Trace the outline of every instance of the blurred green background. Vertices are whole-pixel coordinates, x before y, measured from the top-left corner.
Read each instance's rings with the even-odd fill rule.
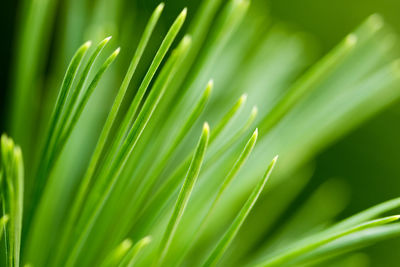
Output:
[[[311,187],[315,186],[328,177],[339,177],[345,180],[350,186],[351,193],[349,204],[341,216],[348,216],[358,211],[385,200],[399,196],[400,180],[400,141],[399,137],[400,131],[400,102],[364,124],[358,129],[343,139],[334,144],[316,158],[316,170]],[[380,13],[396,32],[400,33],[400,1],[394,0],[345,0],[329,1],[307,0],[302,1],[284,0],[274,0],[269,2],[269,6],[272,16],[289,23],[300,29],[313,34],[321,44],[321,49],[325,52],[330,49],[367,16],[376,12]],[[394,252],[400,248],[400,240],[392,240],[371,247],[364,251],[371,257],[371,266],[397,266],[395,258],[400,259]],[[307,194],[307,190],[303,194],[304,198]]]
[[[327,178],[336,177],[340,178],[348,183],[351,191],[351,198],[347,207],[340,217],[345,217],[378,203],[400,195],[400,167],[399,163],[400,155],[400,103],[398,103],[367,122],[361,127],[346,137],[333,144],[316,158],[316,169],[312,182],[298,198],[298,203],[307,198],[308,194],[324,182]],[[309,0],[300,1],[286,0],[276,0],[266,1],[260,0],[256,3],[265,14],[270,14],[272,18],[288,24],[298,30],[312,34],[320,44],[321,55],[328,51],[369,15],[376,12],[380,13],[395,30],[400,34],[400,0],[343,0],[331,1]],[[2,26],[1,63],[0,79],[1,83],[0,98],[1,105],[0,130],[4,130],[6,99],[10,75],[10,66],[17,15],[18,1],[7,1],[2,4],[0,17]],[[394,251],[400,249],[400,240],[392,240],[382,244],[376,245],[365,250],[371,257],[371,266],[396,266]],[[166,20],[171,21],[176,13],[168,10],[177,10],[186,5],[193,11],[200,1],[167,0],[167,14],[172,14],[171,17],[166,16]],[[137,5],[142,7],[143,12],[150,13],[158,1],[138,0]],[[400,254],[396,257],[400,261]]]

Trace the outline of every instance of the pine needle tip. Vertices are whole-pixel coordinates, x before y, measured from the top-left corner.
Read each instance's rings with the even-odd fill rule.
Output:
[[[114,56],[117,56],[120,52],[121,48],[119,46],[113,53]]]
[[[368,22],[371,27],[373,31],[376,31],[382,28],[384,24],[384,21],[381,15],[377,13],[374,14],[373,14],[368,18]]]
[[[253,134],[253,136],[257,137],[258,135],[258,128],[256,128]]]
[[[92,41],[88,41],[84,43],[83,46],[83,47],[87,49],[92,45]]]
[[[165,4],[166,3],[162,2],[157,6],[156,11],[157,12],[159,13],[162,12],[165,6]]]
[[[348,36],[347,34],[346,40],[346,44],[349,46],[354,46],[356,44],[358,39],[356,35],[354,34],[349,34]]]
[[[245,94],[241,95],[240,100],[239,100],[241,105],[243,105],[246,101],[248,96],[246,92]]]
[[[204,134],[208,134],[210,130],[210,128],[208,122],[205,122],[203,125],[203,132]]]

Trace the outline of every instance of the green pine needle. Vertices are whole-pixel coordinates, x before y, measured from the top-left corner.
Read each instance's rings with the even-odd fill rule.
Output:
[[[210,131],[208,123],[205,123],[203,127],[202,133],[198,144],[196,149],[185,179],[182,187],[179,194],[170,219],[162,239],[160,246],[160,253],[157,262],[159,263],[156,265],[162,265],[165,257],[168,252],[170,245],[178,226],[196,182],[200,172],[201,167],[207,147],[209,140]]]

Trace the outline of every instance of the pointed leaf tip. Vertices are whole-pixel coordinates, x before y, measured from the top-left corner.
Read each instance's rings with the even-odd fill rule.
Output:
[[[205,122],[203,126],[203,133],[205,134],[209,134],[210,128],[208,122]]]
[[[186,18],[187,14],[187,7],[185,7],[182,11],[180,15],[180,17]]]
[[[348,46],[354,46],[357,42],[358,39],[356,35],[354,34],[351,34],[347,35],[347,36],[345,41]]]
[[[114,56],[116,56],[121,52],[119,51],[121,50],[119,46],[113,53]]]
[[[213,88],[213,82],[211,81],[207,84],[204,94],[206,95],[207,99],[211,93],[211,92]]]
[[[164,2],[162,2],[157,6],[156,11],[157,12],[162,12],[165,6]]]
[[[256,128],[253,134],[253,136],[257,137],[258,135],[258,128]]]
[[[129,248],[131,247],[133,243],[131,239],[128,238],[128,239],[123,240],[122,245],[121,243],[122,247],[123,248]]]
[[[384,21],[381,15],[377,13],[374,14],[373,14],[368,18],[368,22],[372,29],[372,30],[376,31],[383,27],[384,23]]]
[[[184,46],[185,45],[189,45],[192,41],[192,37],[189,35],[185,35],[182,40]]]
[[[257,106],[253,106],[253,107],[251,111],[251,115],[253,116],[257,115],[258,111],[258,107]]]
[[[240,98],[240,100],[239,100],[241,104],[244,104],[246,101],[248,96],[246,92],[245,94],[243,94]]]
[[[152,240],[151,236],[147,236],[143,238],[142,241],[142,242],[144,245],[150,243]]]
[[[84,47],[87,49],[92,45],[92,41],[88,40],[90,41],[85,42],[83,46]]]

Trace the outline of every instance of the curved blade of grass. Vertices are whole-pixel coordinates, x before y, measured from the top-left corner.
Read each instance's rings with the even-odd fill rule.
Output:
[[[120,48],[117,48],[105,61],[96,74],[88,87],[84,92],[82,97],[77,105],[76,109],[73,114],[61,136],[59,143],[56,144],[56,149],[55,154],[52,158],[56,159],[62,150],[66,143],[86,105],[91,95],[105,72],[111,65],[114,61],[120,52]]]
[[[176,68],[177,64],[177,57],[178,53],[176,49],[168,60],[166,64],[163,68],[153,87],[152,91],[161,91],[162,87],[166,87],[168,83],[172,76],[169,74]],[[88,202],[90,206],[96,205],[94,204],[99,201],[100,198],[106,189],[109,181],[107,176],[107,172],[110,166],[102,166],[101,172],[98,174],[102,174],[97,180],[88,197]],[[87,209],[88,205],[86,205],[82,212],[81,217],[86,214],[91,212],[91,210]],[[80,218],[79,220],[84,223],[86,222]],[[111,159],[106,163],[110,164]],[[80,227],[78,224],[78,228]]]
[[[72,59],[68,67],[61,86],[52,115],[51,115],[49,127],[46,134],[46,139],[45,139],[41,157],[40,158],[38,170],[34,188],[31,197],[33,201],[27,202],[29,203],[27,215],[24,226],[29,229],[32,217],[33,210],[37,201],[34,200],[40,197],[46,181],[46,175],[48,163],[48,155],[51,142],[55,129],[57,122],[59,119],[69,92],[77,73],[77,71],[81,63],[86,52],[92,43],[89,41],[84,44],[77,50]]]
[[[306,95],[316,88],[318,84],[326,78],[346,57],[353,49],[357,42],[357,38],[355,34],[350,34],[332,51],[320,61],[316,64],[296,83],[294,85],[273,108],[260,123],[260,132],[264,135],[276,125],[291,109],[297,103]]]
[[[90,97],[91,93],[93,92],[104,72],[108,69],[119,53],[120,49],[119,48],[113,52],[106,60],[95,75],[87,89],[77,105],[77,107],[72,116],[72,117],[67,124],[61,136],[58,144],[55,144],[55,148],[51,153],[48,159],[49,161],[47,166],[51,167],[58,158],[67,141],[85,106]],[[41,195],[37,195],[36,197],[31,200],[33,207],[36,207],[41,199]],[[40,184],[37,191],[36,189],[37,194],[43,191],[45,184],[44,182]]]
[[[171,57],[176,59],[171,62],[170,70],[163,74],[167,77],[165,84],[155,86],[146,100],[144,105],[133,125],[110,168],[110,171],[104,174],[105,179],[110,178],[105,192],[101,197],[96,207],[87,220],[86,217],[82,217],[85,223],[85,227],[81,233],[67,260],[66,266],[74,266],[78,256],[92,229],[97,218],[102,210],[114,187],[122,170],[149,120],[151,116],[158,104],[168,85],[170,80],[174,75],[176,71],[176,67],[179,66],[180,61],[184,58],[189,47],[190,47],[191,41],[190,37],[185,36],[180,45]]]
[[[192,128],[204,109],[207,103],[210,96],[213,85],[213,81],[209,81],[205,90],[202,95],[198,100],[193,109],[182,126],[167,150],[161,157],[161,158],[158,162],[151,164],[155,167],[147,171],[147,175],[145,174],[141,184],[138,186],[136,198],[129,197],[131,198],[130,203],[133,203],[128,208],[131,212],[130,218],[122,222],[126,224],[131,224],[133,218],[136,214],[138,208],[142,206],[143,202],[156,181],[159,177],[167,164],[169,160],[181,142]],[[121,227],[121,230],[126,228],[125,227]],[[160,148],[161,145],[155,146]]]
[[[129,239],[125,239],[112,251],[100,266],[103,267],[114,267],[119,265],[124,257],[125,257],[130,250],[132,246],[132,241]]]
[[[247,99],[247,94],[243,94],[234,105],[224,116],[217,125],[213,131],[212,137],[211,135],[210,138],[210,144],[222,131],[233,119],[238,113],[238,112],[244,105]]]
[[[184,176],[185,172],[188,168],[194,153],[193,150],[180,165],[176,169],[172,174],[168,176],[158,189],[150,198],[146,205],[137,216],[138,219],[147,218],[154,218],[162,208],[167,201],[179,187],[181,180]],[[211,146],[213,142],[219,135],[226,126],[229,125],[238,114],[245,103],[247,98],[247,94],[243,94],[238,100],[227,112],[221,119],[218,123],[216,127],[218,130],[217,132],[211,131],[209,146]],[[146,210],[150,212],[150,214],[146,214]]]
[[[395,198],[379,204],[359,213],[352,216],[336,224],[328,229],[328,231],[339,231],[353,226],[372,219],[377,217],[387,212],[395,209],[399,207],[400,207],[400,198]]]
[[[139,256],[141,251],[151,242],[151,239],[148,235],[137,242],[129,251],[125,256],[121,262],[119,266],[120,267],[133,267]]]
[[[312,264],[336,257],[345,253],[361,249],[367,246],[386,239],[393,238],[400,236],[400,224],[397,223],[387,225],[369,228],[349,235],[338,239],[307,254],[302,257],[296,262],[308,264]]]
[[[187,11],[184,9],[177,18],[169,30],[155,56],[152,63],[143,80],[122,122],[117,131],[116,135],[108,152],[105,158],[104,168],[109,167],[121,144],[123,143],[137,112],[137,110],[148,87],[159,66],[176,37],[185,20]],[[103,182],[99,182],[99,185],[104,184]],[[107,168],[105,172],[108,172]]]
[[[203,83],[205,79],[209,76],[213,66],[216,62],[223,49],[225,48],[227,43],[230,39],[247,12],[250,2],[249,0],[232,0],[230,1],[225,1],[226,5],[221,10],[213,25],[212,30],[207,37],[207,42],[204,43],[201,53],[196,57],[196,63],[191,68],[185,84],[182,90],[199,90],[198,86]],[[217,5],[219,3],[213,3]],[[198,51],[194,51],[196,54]]]
[[[89,184],[90,184],[90,180],[93,175],[110,132],[123,100],[133,75],[134,74],[140,60],[147,45],[151,35],[157,23],[162,12],[164,7],[164,3],[160,3],[154,11],[145,29],[138,46],[136,51],[131,61],[130,65],[119,90],[105,124],[94,152],[90,163],[84,178],[81,188],[81,192],[78,193],[77,202],[80,207],[81,202]]]
[[[138,198],[133,202],[137,203],[133,210],[140,206],[144,198],[148,195],[149,191],[154,184],[154,183],[159,176],[163,170],[168,161],[177,148],[180,143],[187,134],[199,117],[204,109],[207,102],[210,96],[211,90],[213,86],[213,82],[211,80],[207,85],[207,86],[204,92],[195,105],[192,111],[187,118],[184,124],[180,129],[174,140],[172,141],[170,146],[160,161],[153,170],[150,170],[149,175],[145,176],[141,185],[138,189],[139,194]]]
[[[67,101],[66,105],[63,109],[61,117],[57,122],[54,133],[54,137],[55,137],[49,147],[49,151],[53,151],[54,147],[59,141],[62,131],[64,130],[73,109],[77,102],[78,98],[89,75],[89,73],[93,66],[96,59],[99,55],[105,46],[111,38],[111,36],[101,41],[98,45],[86,64],[86,65],[80,76],[79,82],[74,90],[71,89],[72,92],[71,95]]]
[[[158,68],[172,44],[181,28],[186,18],[187,12],[186,7],[178,16],[172,25],[167,33],[150,66],[130,106],[126,115],[125,116],[115,139],[119,142],[114,142],[113,146],[111,149],[111,155],[114,153],[122,141],[124,136],[127,132],[130,126],[133,121],[138,108],[146,92],[148,87]]]
[[[184,212],[187,204],[189,200],[195,184],[199,175],[202,163],[204,159],[205,152],[208,144],[210,132],[208,123],[205,123],[203,127],[202,133],[198,144],[189,168],[183,185],[179,194],[172,214],[163,236],[162,240],[160,244],[160,251],[159,256],[157,261],[159,266],[162,266],[164,260],[168,252],[171,243],[175,234],[177,228]]]
[[[91,41],[88,41],[79,48],[74,55],[68,67],[62,83],[50,121],[49,128],[47,132],[46,138],[40,163],[42,165],[48,164],[46,155],[48,155],[52,138],[56,138],[54,136],[57,124],[64,109],[64,106],[67,99],[68,95],[71,91],[71,87],[74,80],[77,74],[78,69],[83,60],[84,56],[91,45]]]
[[[268,167],[263,177],[260,181],[256,186],[246,202],[227,231],[225,233],[208,257],[203,266],[215,266],[223,255],[240,229],[240,228],[250,212],[264,188],[267,181],[274,167],[277,160],[277,155],[271,162]]]
[[[9,216],[6,214],[2,216],[0,220],[0,240],[2,240],[3,233],[9,220]]]
[[[253,124],[257,116],[258,112],[258,107],[254,106],[251,111],[249,116],[243,127],[240,127],[240,130],[236,132],[233,136],[229,138],[227,142],[223,144],[223,146],[216,151],[216,152],[211,155],[209,160],[207,160],[205,164],[206,168],[215,163],[224,153],[237,143],[239,139],[243,137],[243,136],[247,131]]]
[[[396,215],[397,216],[391,216],[370,221],[363,223],[345,230],[339,231],[334,233],[318,235],[315,239],[311,238],[309,242],[301,242],[301,244],[290,249],[286,249],[283,253],[279,254],[276,256],[257,265],[258,266],[268,267],[273,266],[280,266],[292,260],[324,245],[339,238],[361,230],[373,227],[390,223],[399,220],[400,216]]]
[[[5,184],[1,193],[3,209],[2,225],[5,231],[5,235],[6,261],[8,262],[8,266],[19,266],[20,258],[21,237],[22,229],[23,202],[24,186],[24,171],[22,155],[20,147],[15,145],[12,139],[3,134],[1,137],[1,178],[4,179]],[[7,221],[9,221],[6,228],[4,226]]]
[[[197,230],[189,244],[195,244],[199,236],[201,236],[210,216],[213,212],[217,203],[221,197],[228,187],[231,182],[236,176],[241,168],[245,163],[254,147],[258,136],[258,129],[256,129],[246,144],[238,158],[233,166],[225,178],[209,208],[206,214],[202,220],[197,228]],[[191,247],[192,246],[187,246],[184,252],[181,253],[178,266],[184,258]]]
[[[14,231],[13,238],[14,236],[14,260],[15,266],[19,266],[20,262],[21,232],[22,234],[22,223],[24,200],[23,202],[24,188],[24,171],[22,153],[20,147],[16,146],[14,149],[14,177],[13,182],[15,183],[14,188],[15,186],[15,197],[14,202],[15,200],[13,216],[12,220]]]
[[[65,244],[71,233],[74,224],[82,207],[87,191],[92,179],[107,140],[125,95],[132,78],[142,57],[144,51],[164,8],[164,4],[162,3],[157,6],[147,24],[134,55],[133,56],[126,74],[119,89],[116,97],[106,120],[87,169],[78,191],[67,220],[66,226],[67,228],[63,231],[63,235],[59,244],[60,251],[65,251]],[[56,263],[60,260],[56,259]]]
[[[253,149],[256,143],[258,135],[258,129],[256,129],[246,144],[238,159],[236,161],[232,168],[229,172],[225,178],[216,195],[213,201],[207,214],[204,219],[204,223],[206,222],[210,214],[211,214],[219,200],[228,187],[232,181],[236,176],[241,168],[245,163]],[[276,158],[273,162],[274,165],[276,160]]]

